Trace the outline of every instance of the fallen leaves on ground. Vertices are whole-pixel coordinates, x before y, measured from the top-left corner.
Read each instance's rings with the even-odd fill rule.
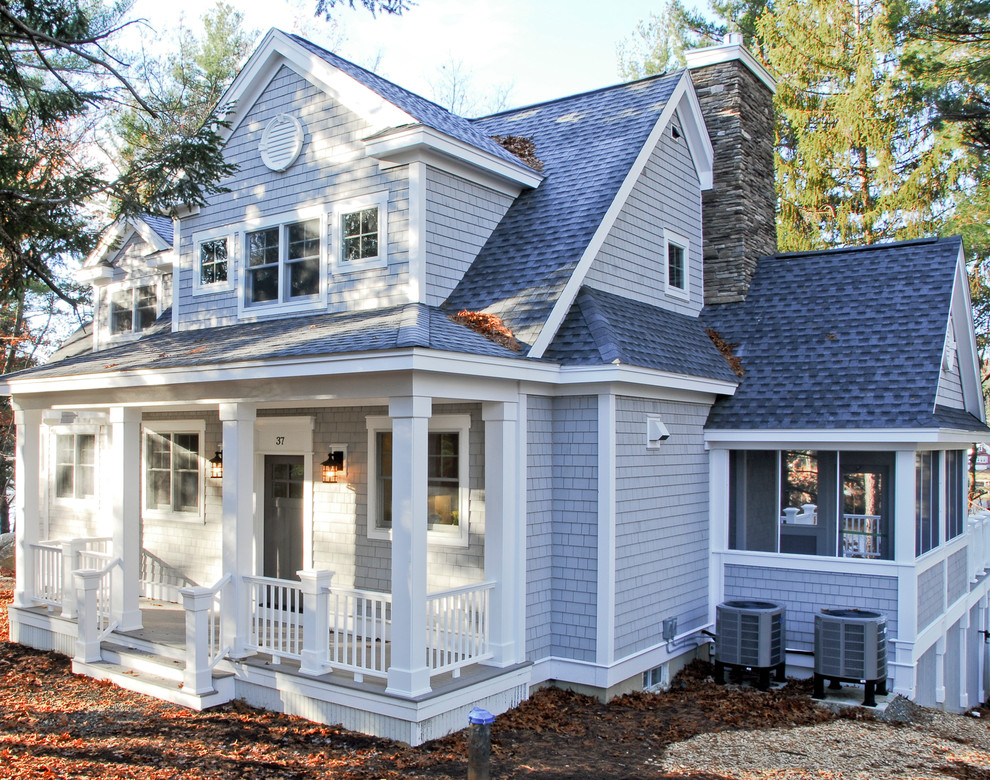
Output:
[[[80,778],[139,778],[143,780],[338,779],[369,780],[380,778],[463,778],[467,776],[466,731],[416,748],[249,707],[239,701],[201,714],[72,674],[68,657],[0,642],[0,776],[10,780]],[[679,778],[683,780],[718,780],[725,775],[662,772],[657,762],[667,745],[707,732],[814,724],[837,717],[812,703],[809,684],[796,682],[770,692],[714,686],[707,664],[695,663],[677,678],[671,690],[661,693],[634,693],[608,703],[560,689],[542,689],[517,708],[497,718],[492,731],[492,777],[537,780],[567,780],[571,778]],[[6,638],[6,606],[10,597],[9,585],[0,606],[0,637]]]

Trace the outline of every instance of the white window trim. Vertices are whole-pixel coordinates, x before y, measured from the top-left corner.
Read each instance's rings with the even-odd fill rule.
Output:
[[[107,311],[107,337],[108,343],[120,343],[139,339],[146,331],[133,329],[134,318],[136,314],[134,303],[134,291],[141,287],[154,286],[156,299],[155,312],[155,321],[161,316],[163,292],[161,275],[142,279],[136,279],[112,285],[108,285],[105,289],[105,303]],[[126,332],[118,333],[113,333],[113,309],[112,300],[115,293],[131,291],[132,330]]]
[[[148,519],[175,521],[200,525],[205,524],[205,503],[206,481],[208,477],[208,468],[204,457],[206,424],[204,420],[161,420],[145,422],[142,426],[141,447],[141,461],[140,488],[142,517]],[[194,433],[199,435],[198,471],[199,475],[197,493],[198,508],[196,513],[167,510],[149,509],[146,504],[147,478],[147,438],[149,433]]]
[[[239,245],[236,252],[243,261],[237,263],[236,282],[238,317],[244,319],[259,316],[307,311],[325,306],[328,288],[328,206],[318,205],[294,210],[260,218],[247,220],[229,229],[240,234]],[[246,300],[247,290],[248,263],[247,236],[251,232],[308,220],[320,219],[320,281],[318,294],[298,301],[256,303],[250,304]],[[280,237],[280,295],[282,290],[282,273],[284,269],[284,245]]]
[[[192,295],[198,296],[223,292],[229,292],[235,289],[235,279],[241,245],[241,233],[235,229],[226,226],[222,228],[197,232],[192,235],[193,246]],[[227,277],[226,281],[204,284],[201,280],[201,246],[204,242],[226,239],[228,248],[227,269]]]
[[[665,286],[665,293],[670,296],[690,301],[690,286],[691,278],[690,271],[691,267],[690,260],[690,240],[665,228],[663,247],[663,263]],[[684,279],[684,289],[671,285],[669,275],[669,246],[672,244],[682,249],[684,265],[683,273]]]
[[[470,447],[469,437],[471,418],[468,414],[434,415],[429,422],[429,433],[459,433],[458,509],[460,521],[455,529],[436,528],[426,532],[429,543],[460,547],[469,547],[470,503]],[[392,540],[392,529],[377,528],[376,521],[378,508],[377,489],[377,433],[392,431],[392,419],[386,416],[369,416],[367,420],[368,436],[367,528],[369,539]]]
[[[102,427],[97,425],[70,425],[49,426],[49,466],[50,492],[51,500],[56,506],[67,507],[91,508],[98,505],[100,495],[100,476],[102,445]],[[58,497],[57,492],[57,439],[59,435],[95,435],[94,472],[94,495],[87,497]]]
[[[333,274],[341,274],[386,267],[388,263],[388,192],[381,192],[375,194],[334,203],[332,214],[332,226],[328,234],[333,245]],[[378,246],[379,252],[376,257],[354,262],[344,262],[343,257],[343,236],[342,219],[345,214],[366,209],[376,205],[378,209]]]

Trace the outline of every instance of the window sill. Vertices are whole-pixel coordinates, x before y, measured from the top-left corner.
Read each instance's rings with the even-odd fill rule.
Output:
[[[470,546],[468,533],[461,533],[459,528],[456,532],[432,530],[427,530],[427,544],[433,546],[466,548]],[[392,538],[391,529],[383,529],[378,528],[369,530],[368,539],[391,542]]]

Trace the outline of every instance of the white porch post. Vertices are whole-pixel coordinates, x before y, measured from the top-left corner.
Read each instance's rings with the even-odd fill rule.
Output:
[[[182,588],[179,593],[183,600],[183,607],[185,612],[186,642],[186,663],[183,678],[183,691],[195,695],[204,695],[214,691],[212,670],[209,664],[210,658],[210,635],[209,612],[214,600],[214,594],[211,589],[203,587]]]
[[[430,692],[430,675],[426,660],[427,532],[427,461],[429,422],[432,412],[432,398],[419,396],[390,398],[389,414],[392,419],[392,540],[391,551],[392,599],[392,652],[386,692],[411,697]]]
[[[77,589],[75,583],[74,573],[78,568],[80,553],[86,547],[86,540],[82,539],[63,540],[62,547],[62,581],[63,585],[62,602],[62,617],[68,619],[75,619],[77,614]]]
[[[238,657],[245,655],[244,645],[247,626],[247,604],[242,577],[253,573],[254,511],[254,432],[256,409],[255,404],[234,403],[219,405],[219,416],[223,426],[222,545],[222,559],[223,573],[231,575],[231,583],[223,602],[221,618],[223,642],[231,647],[231,656]]]
[[[112,435],[109,473],[113,484],[111,488],[112,542],[113,555],[120,558],[122,564],[112,571],[111,588],[112,620],[118,623],[118,630],[127,631],[142,629],[142,620],[139,606],[141,545],[140,501],[141,467],[141,448],[140,439],[141,409],[129,407],[111,407],[109,416]]]
[[[304,598],[303,613],[303,646],[300,673],[313,676],[319,676],[329,672],[329,596],[332,572],[324,570],[302,570],[297,572],[302,584]]]
[[[14,513],[16,540],[15,556],[16,582],[14,604],[19,607],[28,608],[34,606],[33,598],[35,583],[35,560],[32,546],[40,541],[40,450],[41,410],[23,410],[14,403],[14,413],[16,440],[15,449],[15,490]]]
[[[915,641],[917,633],[917,575],[913,565],[898,566],[898,635],[894,640],[895,656],[892,670],[893,692],[913,699],[916,689],[916,661],[914,657]],[[916,472],[914,451],[900,450],[895,452],[893,535],[894,539],[894,560],[901,564],[913,564],[915,560],[915,527],[916,521],[915,488]]]
[[[523,660],[523,639],[516,632],[517,616],[525,611],[525,565],[521,559],[525,549],[524,520],[516,510],[518,465],[516,461],[518,429],[518,404],[505,402],[483,404],[482,416],[485,423],[485,543],[484,547],[486,579],[494,579],[496,583],[490,601],[490,634],[487,645],[493,654],[492,664],[499,666],[508,666]]]

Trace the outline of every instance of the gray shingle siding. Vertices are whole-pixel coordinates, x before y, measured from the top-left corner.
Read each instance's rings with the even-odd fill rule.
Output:
[[[701,191],[698,176],[684,138],[673,139],[668,126],[647,163],[609,235],[590,268],[585,283],[594,288],[693,316],[701,310],[703,294],[701,251]],[[666,259],[664,255],[664,230],[689,240],[688,257],[689,274],[688,284],[689,302],[665,293]],[[675,112],[673,124],[679,127],[680,121]]]
[[[553,403],[551,398],[540,396],[527,396],[527,469],[526,502],[527,510],[526,527],[527,531],[526,550],[527,563],[526,582],[526,658],[536,661],[552,654],[552,596],[551,583],[553,563],[553,513],[554,497],[553,462],[554,458],[553,439]]]
[[[945,606],[946,582],[944,565],[941,561],[918,575],[917,582],[917,617],[919,630],[925,628],[940,616]]]
[[[856,608],[878,611],[886,616],[888,639],[897,638],[897,618],[898,592],[896,576],[882,576],[819,572],[802,569],[787,569],[733,564],[725,567],[725,600],[758,598],[785,605],[786,609],[786,647],[792,649],[810,651],[814,650],[814,616],[824,608]]]
[[[708,623],[708,458],[703,439],[703,426],[709,406],[697,404],[666,402],[620,397],[616,401],[616,552],[615,581],[616,603],[615,654],[618,659],[659,643],[662,618],[677,617],[679,633]],[[646,449],[646,417],[661,417],[672,435],[657,449]]]
[[[431,167],[427,167],[426,184],[426,268],[427,304],[438,305],[444,301],[459,281],[513,201],[509,196]]]
[[[967,567],[968,551],[964,548],[949,556],[946,562],[947,572],[947,604],[951,605],[955,601],[968,593],[969,589]]]
[[[181,221],[181,271],[178,285],[180,329],[230,324],[238,317],[236,291],[193,296],[192,274],[195,267],[194,233],[239,225],[246,218],[256,219],[274,216],[307,206],[325,206],[328,212],[335,202],[388,191],[388,267],[331,275],[326,311],[338,312],[361,308],[380,308],[408,301],[408,180],[405,166],[379,173],[377,161],[364,158],[361,141],[371,127],[342,106],[331,102],[323,91],[284,65],[255,103],[248,117],[235,129],[227,143],[224,156],[240,169],[222,184],[232,191],[214,197],[200,212]],[[273,172],[264,165],[259,151],[261,135],[268,122],[281,112],[297,116],[305,128],[305,140],[299,159],[284,172]],[[227,272],[237,279],[244,261],[242,246],[238,261],[230,265]],[[251,316],[265,316],[263,307],[250,310]],[[338,239],[337,226],[331,226],[331,241]],[[240,242],[244,242],[244,230],[241,226]]]
[[[553,604],[552,612],[553,654],[561,657],[593,662],[596,658],[598,550],[598,400],[596,395],[556,398],[553,405],[553,556],[551,584]]]
[[[965,409],[965,402],[958,359],[953,361],[952,368],[947,370],[943,365],[940,373],[936,403],[942,406],[958,409]],[[955,327],[950,318],[949,328],[955,339]]]

